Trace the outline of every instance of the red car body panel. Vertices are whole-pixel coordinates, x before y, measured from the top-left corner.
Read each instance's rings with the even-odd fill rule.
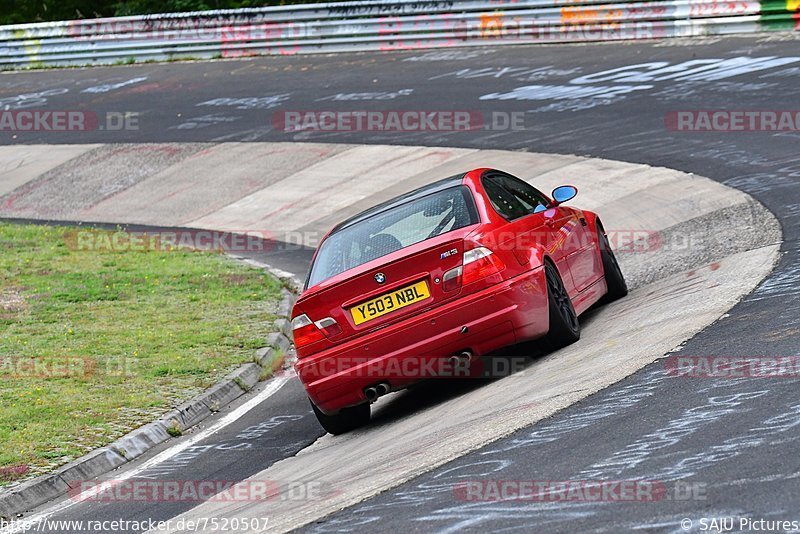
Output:
[[[467,350],[476,358],[508,345],[544,336],[549,330],[547,287],[543,268],[545,260],[554,263],[579,315],[607,293],[600,253],[596,213],[559,205],[508,222],[494,209],[483,186],[482,177],[493,169],[480,168],[464,174],[461,182],[472,194],[480,222],[419,242],[338,274],[304,290],[292,312],[293,319],[304,314],[314,323],[328,317],[336,322],[336,330],[326,332],[319,340],[297,347],[296,372],[313,402],[323,413],[334,414],[343,408],[367,402],[364,389],[379,383],[389,383],[395,391],[427,377],[452,355]],[[423,280],[427,285],[431,297],[414,303],[357,326],[348,308]],[[461,265],[464,252],[479,247],[486,247],[506,266],[499,272],[449,291],[444,290],[443,274]],[[385,276],[386,284],[375,284],[377,272]]]

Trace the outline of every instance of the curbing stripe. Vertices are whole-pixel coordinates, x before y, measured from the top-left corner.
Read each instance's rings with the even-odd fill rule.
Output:
[[[138,457],[157,445],[169,439],[170,435],[166,425],[158,421],[145,425],[133,431],[108,446],[114,450],[128,461]]]
[[[229,404],[239,397],[242,393],[241,388],[231,380],[225,380],[220,382],[196,398],[198,401],[203,403],[212,412],[219,412],[225,406]]]
[[[157,423],[163,425],[169,433],[170,430],[182,432],[210,416],[212,412],[206,404],[196,397],[183,403],[157,420]]]
[[[267,340],[269,345],[275,347],[278,351],[286,354],[291,346],[291,342],[287,336],[281,332],[282,333],[273,333],[268,335]]]
[[[81,458],[67,464],[54,472],[68,485],[72,487],[75,482],[91,479],[108,472],[124,464],[127,460],[109,447],[103,447],[93,451]]]
[[[0,500],[0,517],[9,520],[23,511],[33,508],[69,492],[70,487],[58,474],[48,474],[24,482],[6,493]]]
[[[261,366],[256,363],[249,363],[240,367],[240,368],[228,375],[228,378],[238,385],[244,392],[250,391],[257,383],[262,370]]]

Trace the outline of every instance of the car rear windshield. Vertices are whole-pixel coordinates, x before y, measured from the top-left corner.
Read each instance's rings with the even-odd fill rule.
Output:
[[[320,246],[308,278],[307,287],[315,285],[328,278],[409,246],[454,230],[480,222],[470,190],[464,186],[455,186],[394,206],[358,221],[329,236]]]

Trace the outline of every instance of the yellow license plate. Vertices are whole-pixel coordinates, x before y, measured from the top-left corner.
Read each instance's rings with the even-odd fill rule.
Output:
[[[424,280],[417,283],[381,296],[350,308],[350,312],[356,325],[361,324],[412,304],[430,298],[429,288]]]

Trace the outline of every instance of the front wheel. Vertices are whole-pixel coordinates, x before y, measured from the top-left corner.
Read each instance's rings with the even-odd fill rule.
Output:
[[[323,414],[312,401],[311,403],[314,413],[320,424],[328,433],[335,435],[343,434],[362,426],[366,425],[370,419],[370,404],[366,403],[356,406],[342,409],[339,413],[332,415]]]
[[[624,297],[628,294],[628,290],[627,285],[616,258],[605,234],[601,229],[599,242],[600,252],[608,291],[601,301],[603,304],[612,302]]]
[[[577,315],[571,300],[563,284],[560,276],[556,268],[548,262],[545,266],[545,274],[547,286],[549,315],[549,332],[543,339],[544,346],[551,350],[556,350],[576,342],[580,337],[580,327]]]

